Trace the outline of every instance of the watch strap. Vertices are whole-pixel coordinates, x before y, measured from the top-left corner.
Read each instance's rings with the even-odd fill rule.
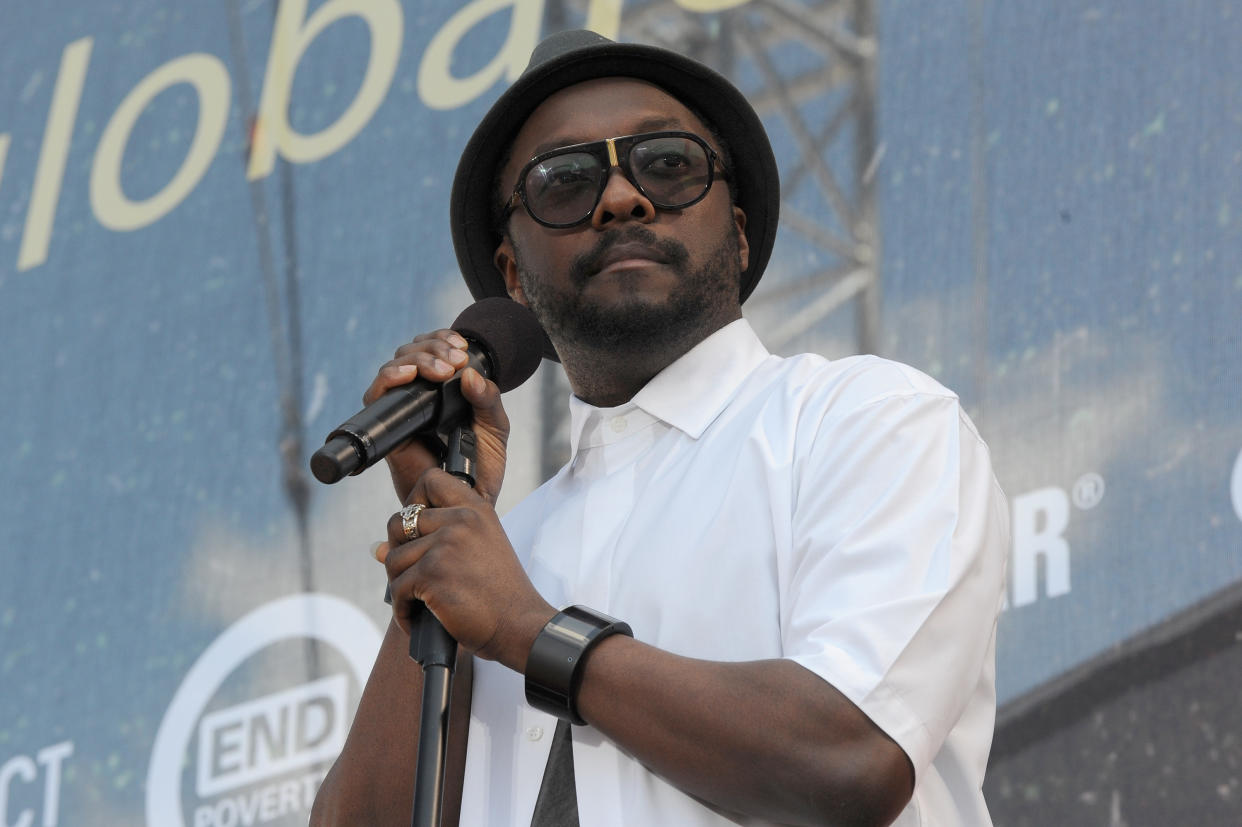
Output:
[[[587,607],[575,605],[562,610],[547,623],[536,638],[528,655],[525,673],[525,692],[528,704],[578,726],[587,723],[577,712],[577,696],[585,660],[590,651],[604,639],[614,634],[633,635],[629,624]]]

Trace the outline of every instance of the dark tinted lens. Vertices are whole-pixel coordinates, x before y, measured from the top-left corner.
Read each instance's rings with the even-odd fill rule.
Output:
[[[690,203],[705,193],[710,182],[710,162],[704,149],[698,142],[682,137],[657,137],[640,142],[632,147],[629,158],[630,169],[635,179],[647,194],[658,206],[677,207]]]
[[[535,165],[528,171],[524,183],[527,207],[531,214],[541,220],[553,224],[570,223],[582,218],[592,210],[598,193],[602,172],[599,162],[589,154],[576,152],[551,157]]]

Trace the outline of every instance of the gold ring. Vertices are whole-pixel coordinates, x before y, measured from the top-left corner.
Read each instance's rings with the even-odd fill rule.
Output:
[[[418,528],[418,515],[427,507],[423,504],[419,503],[404,506],[400,513],[403,532],[407,540],[416,540],[420,535]]]

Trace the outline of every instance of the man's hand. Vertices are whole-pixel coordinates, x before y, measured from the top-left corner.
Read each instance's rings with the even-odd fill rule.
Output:
[[[445,382],[468,363],[465,339],[452,330],[442,329],[421,335],[397,349],[393,359],[383,365],[364,395],[363,402],[367,406],[392,388],[407,384],[419,377],[432,382]],[[494,504],[499,494],[504,474],[509,423],[501,402],[498,387],[472,368],[462,372],[461,392],[474,409],[473,429],[478,443],[476,489],[486,501]],[[413,488],[425,471],[438,465],[438,459],[419,440],[415,439],[387,454],[386,458],[399,500],[406,503]]]
[[[386,567],[390,583],[394,617],[407,635],[418,601],[422,601],[466,651],[521,672],[534,639],[556,610],[537,593],[519,562],[491,503],[461,480],[435,467],[424,472],[405,501],[427,505],[417,516],[418,539],[407,540],[399,513],[388,520],[388,542],[377,547],[376,556]]]

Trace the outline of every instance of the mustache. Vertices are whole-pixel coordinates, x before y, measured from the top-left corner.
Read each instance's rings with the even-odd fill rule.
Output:
[[[603,259],[613,247],[625,243],[638,243],[658,252],[675,272],[683,273],[690,257],[687,248],[679,242],[672,239],[661,239],[654,232],[640,225],[632,225],[624,230],[612,230],[605,232],[592,249],[573,258],[568,272],[573,286],[580,288],[601,269]]]

